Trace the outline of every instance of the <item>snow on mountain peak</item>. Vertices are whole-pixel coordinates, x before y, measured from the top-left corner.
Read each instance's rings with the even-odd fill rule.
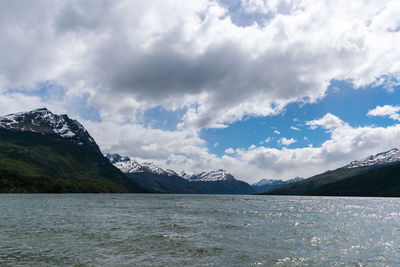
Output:
[[[54,114],[46,108],[41,108],[26,112],[22,112],[5,115],[0,117],[0,128],[3,128],[18,131],[27,131],[40,133],[55,134],[62,137],[67,138],[80,144],[87,144],[100,151],[97,145],[93,139],[81,124],[77,120],[71,119],[66,114],[60,115]]]
[[[225,170],[221,169],[217,170],[216,170],[208,172],[201,172],[190,174],[185,173],[181,173],[181,176],[186,179],[190,181],[231,181],[235,180],[234,176],[229,173]]]
[[[132,158],[120,156],[119,154],[108,154],[108,153],[105,155],[113,165],[119,169],[124,173],[151,173],[161,175],[174,176],[178,176],[178,174],[172,170],[167,169],[165,170],[161,168],[153,163],[149,162],[146,162],[140,163],[133,159]]]
[[[353,168],[371,166],[382,165],[395,162],[400,161],[400,149],[398,148],[394,148],[387,151],[378,153],[374,155],[371,155],[361,160],[354,161],[344,167],[345,168]]]
[[[140,163],[132,158],[120,156],[119,154],[108,154],[108,153],[104,155],[113,165],[119,169],[124,173],[151,173],[160,175],[175,176],[181,177],[193,182],[194,181],[231,181],[236,179],[232,175],[225,170],[222,169],[209,172],[188,173],[184,172],[178,173],[170,169],[164,169],[150,162],[144,162]]]

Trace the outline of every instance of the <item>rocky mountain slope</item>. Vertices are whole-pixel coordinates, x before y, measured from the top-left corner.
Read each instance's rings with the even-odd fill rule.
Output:
[[[394,148],[387,151],[375,154],[376,155],[371,155],[361,160],[357,160],[352,162],[344,167],[345,168],[355,168],[371,166],[378,166],[396,162],[400,161],[400,149],[398,148]]]
[[[201,172],[189,174],[185,172],[182,172],[181,175],[184,178],[192,182],[206,182],[227,181],[233,181],[235,180],[234,176],[229,173],[225,170],[221,169],[217,170],[215,170],[208,172]]]
[[[99,148],[94,140],[87,131],[77,120],[71,119],[66,114],[60,115],[54,114],[46,108],[40,108],[33,111],[16,113],[0,117],[0,128],[2,128],[17,131],[25,131],[46,134],[53,134],[67,139],[80,145],[85,144],[100,152]]]
[[[167,169],[165,170],[161,168],[153,163],[149,162],[146,162],[140,163],[135,160],[128,157],[123,157],[118,154],[110,154],[109,153],[105,154],[106,157],[113,165],[119,169],[124,173],[150,173],[159,175],[174,176],[179,176],[177,173],[172,170]]]

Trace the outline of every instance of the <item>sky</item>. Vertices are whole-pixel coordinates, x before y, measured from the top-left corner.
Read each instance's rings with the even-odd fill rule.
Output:
[[[400,146],[400,15],[400,2],[396,0],[331,1],[327,0],[198,0],[194,1],[178,0],[116,0],[56,1],[48,0],[14,1],[0,0],[0,115],[46,107],[56,113],[65,113],[81,122],[95,139],[103,152],[117,153],[133,157],[140,161],[151,161],[165,168],[188,172],[226,169],[238,179],[253,183],[261,179],[290,179],[297,176],[306,177],[339,167],[372,154]]]

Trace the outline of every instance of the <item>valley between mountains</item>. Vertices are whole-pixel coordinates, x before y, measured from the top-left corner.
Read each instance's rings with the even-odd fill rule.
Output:
[[[193,173],[164,169],[150,162],[139,162],[132,158],[115,154],[103,154],[95,141],[79,122],[64,115],[55,114],[45,108],[12,114],[0,117],[0,192],[5,193],[157,193],[184,194],[248,194],[293,195],[348,196],[367,196],[396,197],[400,196],[400,150],[396,148],[370,156],[364,159],[354,161],[343,167],[305,179],[297,177],[287,181],[263,179],[252,185],[237,179],[227,171],[222,169]]]

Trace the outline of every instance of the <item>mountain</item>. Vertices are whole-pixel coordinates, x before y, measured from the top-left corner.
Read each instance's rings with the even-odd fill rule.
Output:
[[[177,173],[172,170],[167,169],[165,170],[152,163],[149,162],[139,163],[135,160],[128,157],[123,157],[118,154],[107,154],[109,153],[105,154],[106,158],[116,167],[122,171],[124,173],[150,173],[159,175],[174,176],[179,176]]]
[[[217,170],[216,170],[208,172],[201,172],[190,174],[183,172],[181,174],[182,177],[192,182],[212,182],[223,181],[227,182],[235,180],[234,176],[229,173],[225,170],[221,169]]]
[[[118,168],[130,178],[137,183],[155,192],[164,193],[175,193],[212,194],[252,194],[256,192],[245,182],[236,180],[233,176],[224,170],[220,170],[190,174],[183,172],[179,174],[172,170],[167,169],[163,169],[156,165],[148,162],[140,163],[135,160],[128,157],[124,157],[117,154],[106,154],[106,156],[114,166]]]
[[[393,149],[373,155],[371,155],[361,160],[354,161],[344,167],[345,168],[355,168],[373,166],[378,166],[396,162],[400,161],[400,149],[398,148],[393,148]]]
[[[400,153],[398,147],[390,150],[373,155],[371,155],[361,160],[354,161],[345,166],[332,171],[328,171],[324,173],[316,175],[307,179],[267,191],[263,194],[276,195],[304,195],[329,194],[339,194],[338,188],[344,189],[342,186],[359,183],[357,187],[362,188],[369,187],[367,184],[368,179],[362,180],[365,177],[373,178],[371,175],[375,177],[380,177],[379,173],[385,173],[388,167],[394,176],[397,172],[393,170],[394,166],[399,166],[400,159],[399,155]],[[364,192],[358,191],[357,195],[371,195],[371,192]],[[396,179],[396,177],[388,176],[388,179]],[[345,192],[356,192],[349,189]],[[383,192],[384,189],[379,189]],[[374,180],[377,187],[376,180]],[[333,187],[335,184],[335,190]]]
[[[204,193],[213,194],[254,194],[255,192],[251,186],[245,182],[235,179],[233,175],[222,169],[212,171],[196,173],[192,174],[182,173],[183,177],[203,190]]]
[[[328,171],[294,183],[284,185],[278,188],[269,190],[263,194],[276,195],[305,195],[308,191],[330,183],[335,182],[342,180],[361,174],[366,173],[374,167],[366,166],[368,167],[350,168],[340,168],[332,171]]]
[[[123,157],[118,154],[107,154],[104,155],[113,165],[119,169],[131,180],[145,188],[147,188],[153,192],[158,193],[177,193],[181,194],[194,193],[202,193],[194,185],[171,170],[165,170],[152,163],[144,162],[146,163],[140,163],[135,160],[128,157]]]
[[[330,183],[308,191],[306,195],[331,196],[357,196],[380,197],[400,197],[400,162],[390,163],[373,170],[369,172],[336,182]]]
[[[251,185],[253,188],[257,193],[261,193],[269,191],[269,190],[277,188],[282,186],[288,184],[304,180],[304,178],[299,177],[295,177],[295,178],[288,180],[284,181],[282,180],[266,179],[262,179],[256,183],[255,183]]]
[[[51,134],[60,136],[76,143],[80,145],[85,144],[91,147],[96,151],[100,153],[100,149],[88,132],[77,120],[71,119],[66,114],[60,115],[54,114],[46,108],[42,108],[31,111],[16,113],[0,117],[0,128],[8,129],[16,131],[26,131],[45,134]]]
[[[7,115],[0,118],[0,192],[147,192],[147,190],[125,177],[123,173],[113,166],[101,153],[95,141],[79,122],[70,118],[66,115],[57,115],[46,109],[39,109],[31,111]]]

